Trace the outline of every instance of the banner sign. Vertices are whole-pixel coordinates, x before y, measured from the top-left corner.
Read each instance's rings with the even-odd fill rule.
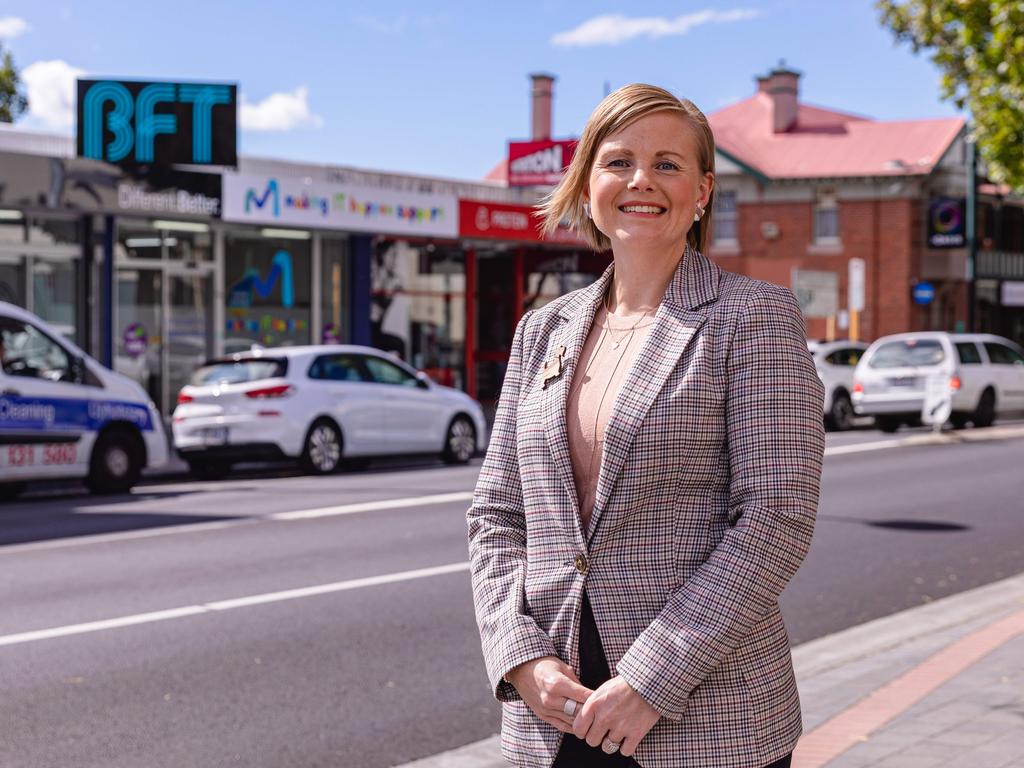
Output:
[[[311,228],[327,228],[351,231],[454,238],[458,236],[458,207],[456,196],[373,188],[351,184],[315,183],[295,178],[226,172],[223,176],[223,219],[229,221]]]
[[[933,248],[955,248],[964,247],[966,243],[966,207],[965,200],[961,198],[938,198],[930,200],[928,218],[928,247]]]
[[[554,185],[560,183],[564,170],[571,162],[578,140],[543,140],[545,141],[509,142],[508,167],[508,186]]]
[[[77,156],[105,161],[125,167],[150,166],[166,166],[174,164],[237,166],[237,86],[233,84],[146,82],[79,79],[77,83]]]
[[[548,236],[542,236],[540,229],[543,221],[536,214],[536,208],[510,204],[459,200],[459,234],[464,237],[482,239],[517,240],[531,242],[563,243],[587,247],[586,243],[565,227],[560,227]]]
[[[111,420],[126,421],[133,424],[143,431],[153,430],[151,415],[146,406],[128,402],[62,398],[47,398],[25,397],[4,394],[0,398],[0,430],[43,431],[73,431],[78,430],[97,431]]]

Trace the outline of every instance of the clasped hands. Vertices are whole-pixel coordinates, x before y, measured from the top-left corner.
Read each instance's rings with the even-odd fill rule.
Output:
[[[605,737],[620,746],[619,750],[624,756],[631,757],[642,739],[660,718],[660,713],[649,704],[621,677],[616,675],[593,691],[582,685],[572,669],[558,657],[546,656],[521,664],[508,673],[507,678],[519,693],[522,699],[538,717],[564,733],[572,733],[592,747],[600,747]],[[579,702],[574,716],[567,715],[564,708],[567,698]]]

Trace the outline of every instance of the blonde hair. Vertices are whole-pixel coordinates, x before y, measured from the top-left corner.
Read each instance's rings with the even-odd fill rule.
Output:
[[[714,172],[715,147],[713,133],[706,117],[691,101],[677,98],[667,90],[651,85],[635,83],[621,87],[603,99],[588,119],[571,162],[558,186],[537,206],[539,216],[543,217],[543,232],[552,233],[563,220],[598,252],[610,249],[610,241],[585,213],[583,196],[598,149],[607,137],[625,128],[639,119],[654,113],[669,112],[682,116],[693,130],[701,173]],[[704,215],[687,231],[687,243],[696,250],[703,252],[711,224],[714,194],[713,188]]]

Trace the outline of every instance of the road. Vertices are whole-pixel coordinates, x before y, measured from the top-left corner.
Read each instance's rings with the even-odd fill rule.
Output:
[[[165,482],[141,486],[132,496],[101,499],[70,493],[29,498],[0,508],[0,579],[6,598],[0,621],[0,671],[2,678],[0,764],[6,767],[146,768],[243,765],[252,768],[394,765],[484,738],[496,732],[500,713],[487,688],[473,615],[466,559],[464,511],[479,467],[449,468],[429,463],[394,462],[381,468],[324,478],[306,478],[285,471],[266,478],[251,474],[218,483]],[[1024,434],[1010,438],[871,450],[869,446],[893,439],[872,431],[830,436],[819,521],[811,553],[781,601],[794,644],[1024,570],[1020,459],[1024,454]]]

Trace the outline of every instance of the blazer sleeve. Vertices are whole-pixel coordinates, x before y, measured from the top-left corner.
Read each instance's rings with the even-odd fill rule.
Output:
[[[535,658],[558,655],[552,641],[528,613],[525,604],[525,581],[527,566],[526,526],[517,452],[516,420],[521,388],[524,333],[531,313],[526,313],[516,329],[489,444],[467,516],[470,562],[475,609],[487,674],[493,691],[499,701],[507,702],[520,699],[514,687],[502,679],[507,672],[520,664]]]
[[[758,621],[774,606],[781,592],[798,569],[810,545],[818,502],[824,449],[823,388],[807,348],[802,315],[791,291],[765,284],[753,293],[737,325],[727,358],[726,437],[730,471],[729,498],[730,526],[706,562],[674,593],[654,621],[636,639],[617,666],[617,673],[666,718],[680,720],[691,693],[738,645]]]

